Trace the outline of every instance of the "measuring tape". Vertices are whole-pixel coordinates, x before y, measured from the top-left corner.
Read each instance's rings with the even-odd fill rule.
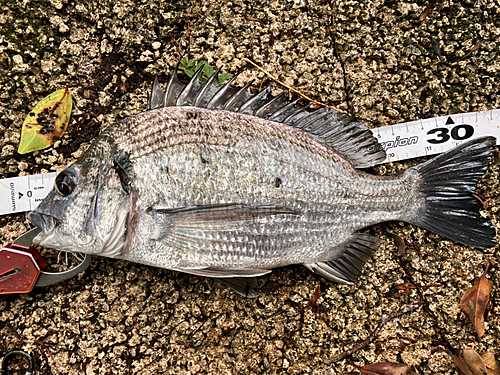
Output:
[[[388,155],[384,162],[390,162],[437,154],[450,150],[465,141],[487,135],[495,136],[500,141],[500,110],[493,110],[489,111],[466,113],[419,120],[373,129],[372,132]],[[33,210],[53,188],[55,178],[58,173],[48,173],[46,174],[17,177],[0,180],[0,215],[9,214]]]
[[[500,138],[500,109],[488,111],[457,114],[408,122],[380,128],[372,129],[374,136],[378,138],[379,142],[388,155],[383,163],[437,154],[447,151],[466,141],[483,136],[489,135],[497,137],[497,145]]]
[[[0,180],[0,215],[10,214],[19,212],[30,211],[34,209],[52,189],[57,173],[53,172],[51,173],[25,176],[9,178]]]

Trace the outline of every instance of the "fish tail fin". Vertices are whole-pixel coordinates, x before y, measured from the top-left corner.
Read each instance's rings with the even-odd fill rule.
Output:
[[[425,206],[416,219],[410,221],[412,223],[462,244],[479,248],[489,248],[497,245],[495,229],[489,219],[480,216],[481,203],[473,194],[476,185],[486,172],[492,159],[496,141],[495,137],[487,136],[469,141],[414,168],[420,175],[419,191],[425,195]]]

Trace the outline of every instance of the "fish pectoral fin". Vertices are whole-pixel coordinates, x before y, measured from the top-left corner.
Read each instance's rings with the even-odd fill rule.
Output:
[[[230,288],[237,293],[247,298],[256,298],[260,295],[256,290],[258,285],[256,277],[236,277],[234,278],[216,278],[215,280]]]
[[[226,269],[211,267],[207,267],[205,268],[176,268],[175,270],[199,276],[208,277],[219,279],[236,278],[249,278],[261,276],[267,274],[271,272],[271,270],[262,269],[242,268],[241,269],[235,268],[226,268]]]
[[[370,259],[373,254],[379,247],[381,243],[380,239],[371,235],[359,233],[355,233],[344,245],[340,251],[340,255],[336,259],[329,261],[310,264],[305,264],[306,267],[312,271],[319,274],[329,280],[339,283],[351,285],[356,282],[360,274],[365,263]]]
[[[156,224],[151,238],[160,241],[166,245],[174,248],[186,250],[191,249],[198,249],[207,245],[203,233],[234,230],[239,230],[272,216],[281,215],[300,215],[297,210],[282,205],[270,204],[249,205],[247,204],[220,204],[216,205],[189,206],[176,209],[149,209],[148,212],[153,218]]]
[[[213,226],[220,227],[226,224],[248,221],[254,221],[266,217],[276,215],[298,215],[299,211],[285,206],[273,204],[258,204],[254,205],[242,204],[218,204],[216,205],[205,205],[184,207],[176,209],[168,209],[150,210],[150,213],[163,214],[169,215],[173,226],[177,227],[197,229],[206,225],[210,228]]]

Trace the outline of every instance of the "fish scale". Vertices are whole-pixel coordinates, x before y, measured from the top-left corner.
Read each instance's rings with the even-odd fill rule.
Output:
[[[377,194],[374,187],[373,192],[361,186],[350,190],[342,187],[341,174],[345,176],[345,186],[361,180],[342,170],[336,175],[324,176],[329,172],[336,171],[331,165],[330,160],[310,156],[310,154],[292,155],[286,160],[284,151],[278,155],[263,156],[263,146],[248,152],[246,143],[241,151],[235,147],[230,151],[215,147],[207,148],[203,145],[189,143],[182,147],[170,146],[173,148],[164,157],[168,160],[169,202],[157,203],[159,199],[154,199],[148,204],[155,204],[162,208],[171,208],[181,206],[213,204],[244,201],[254,203],[269,200],[285,200],[292,197],[296,200],[323,205],[334,204],[350,204],[349,200],[364,199],[366,194],[373,198],[368,203],[372,204],[376,196],[381,195],[383,200],[390,196],[395,207],[401,207],[403,202],[397,202],[395,198],[400,187],[390,182],[378,180],[373,181],[384,189],[382,194]],[[210,159],[215,160],[218,170],[212,172],[208,179],[202,178],[209,167],[200,162],[199,154],[203,152]],[[275,188],[273,183],[276,176],[280,176],[288,187]],[[145,160],[137,160],[138,168],[142,165],[150,169],[151,159]],[[215,197],[208,202],[204,199],[199,200],[195,199],[198,191],[203,193],[203,197]],[[225,165],[219,161],[225,155],[233,164]],[[313,171],[304,169],[307,165],[316,167]],[[149,186],[140,194],[146,198]],[[298,167],[290,165],[290,160],[294,160]],[[165,178],[165,174],[158,174],[155,178]],[[219,192],[225,193],[224,197],[216,196]],[[282,163],[275,161],[279,157],[283,159]],[[258,180],[251,179],[252,174],[256,176]],[[361,206],[361,202],[355,202],[355,206]],[[189,197],[185,197],[186,192],[190,193]],[[225,185],[229,181],[233,186]],[[240,174],[245,178],[238,178]]]
[[[371,180],[366,181],[355,174],[347,162],[333,164],[331,160],[339,156],[313,140],[291,137],[286,133],[287,138],[275,130],[276,125],[268,121],[230,112],[222,114],[222,120],[219,112],[189,107],[179,107],[157,110],[168,114],[157,113],[151,126],[160,128],[152,134],[168,134],[177,130],[177,138],[161,149],[168,161],[170,188],[167,195],[169,201],[161,201],[161,197],[149,197],[151,180],[143,180],[147,183],[142,189],[138,186],[142,204],[163,209],[211,204],[234,203],[253,204],[270,201],[300,210],[307,225],[300,232],[293,227],[298,218],[294,216],[276,222],[270,220],[248,228],[249,238],[256,241],[261,250],[259,258],[253,258],[253,264],[257,267],[275,267],[295,262],[301,258],[308,261],[315,258],[325,260],[331,259],[330,249],[346,240],[353,232],[376,222],[401,218],[402,214],[392,208],[411,206],[405,193],[398,199],[401,181]],[[228,240],[229,233],[234,238],[235,232],[220,231],[206,237],[190,228],[188,234],[192,243],[190,251],[197,262],[204,257],[209,265],[222,267],[241,266],[241,258],[253,257],[244,244]],[[180,129],[162,129],[165,124],[171,124],[170,117],[174,111],[183,119],[197,119],[205,125],[199,125],[196,133],[187,129],[182,133]],[[216,161],[217,170],[210,175],[208,184],[204,177],[206,168],[200,160],[201,153]],[[132,151],[130,163],[147,167],[154,181],[162,177],[151,173],[151,164]],[[195,267],[179,254],[168,260],[174,266]],[[226,257],[224,262],[216,254],[228,252],[228,248],[236,248],[238,256]],[[272,183],[277,175],[289,185],[286,192],[283,187],[275,188]],[[153,262],[142,252],[139,259],[128,255],[125,259],[146,263]],[[224,125],[217,126],[224,122],[245,124],[235,130]],[[169,252],[162,243],[155,242],[159,252]],[[265,243],[268,238],[276,240],[272,248]],[[294,238],[286,238],[284,232],[293,232]],[[377,203],[376,197],[380,197],[381,208],[376,211]],[[131,148],[124,139],[122,149]],[[252,171],[259,180],[251,179]],[[279,259],[273,255],[280,249]],[[206,258],[204,254],[214,254],[212,258]],[[351,208],[342,213],[342,207]],[[371,211],[371,215],[359,214]],[[251,136],[254,131],[259,137]],[[238,233],[245,233],[242,227]],[[315,247],[314,253],[308,250]]]
[[[155,80],[147,111],[122,120],[104,130],[80,159],[57,176],[55,188],[28,217],[41,231],[34,241],[44,246],[106,256],[218,279],[243,295],[255,297],[256,277],[266,274],[273,268],[293,264],[301,264],[332,281],[350,284],[357,280],[364,265],[381,243],[376,237],[356,231],[374,224],[392,220],[400,220],[418,225],[466,245],[486,248],[496,245],[495,231],[489,220],[480,216],[480,205],[473,195],[475,185],[485,172],[492,157],[495,141],[493,137],[479,138],[395,176],[374,176],[359,170],[379,163],[387,157],[370,130],[348,115],[326,109],[311,111],[287,100],[284,95],[273,96],[269,89],[254,95],[241,88],[220,85],[215,76],[204,83],[199,81],[200,69],[186,86],[177,79],[176,69],[164,91]]]

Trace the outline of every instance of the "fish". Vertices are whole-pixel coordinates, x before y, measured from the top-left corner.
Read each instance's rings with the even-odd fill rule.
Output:
[[[285,93],[273,95],[269,87],[255,94],[248,92],[251,82],[241,87],[232,86],[236,76],[223,85],[217,81],[221,68],[205,82],[200,81],[203,65],[185,85],[178,79],[176,67],[164,90],[155,77],[146,111],[127,117],[105,128],[76,162],[57,175],[54,188],[27,218],[42,231],[33,243],[58,250],[104,256],[216,279],[245,297],[256,297],[258,292],[257,278],[276,268],[298,263],[331,281],[351,285],[357,281],[365,264],[382,243],[378,237],[360,231],[375,224],[390,221],[402,221],[419,226],[464,245],[485,249],[496,246],[496,232],[490,220],[480,215],[481,204],[474,196],[475,186],[488,169],[496,143],[495,137],[485,136],[469,141],[430,160],[392,176],[378,176],[367,173],[366,169],[384,161],[387,156],[372,131],[348,114],[326,108],[314,110],[287,99]]]

